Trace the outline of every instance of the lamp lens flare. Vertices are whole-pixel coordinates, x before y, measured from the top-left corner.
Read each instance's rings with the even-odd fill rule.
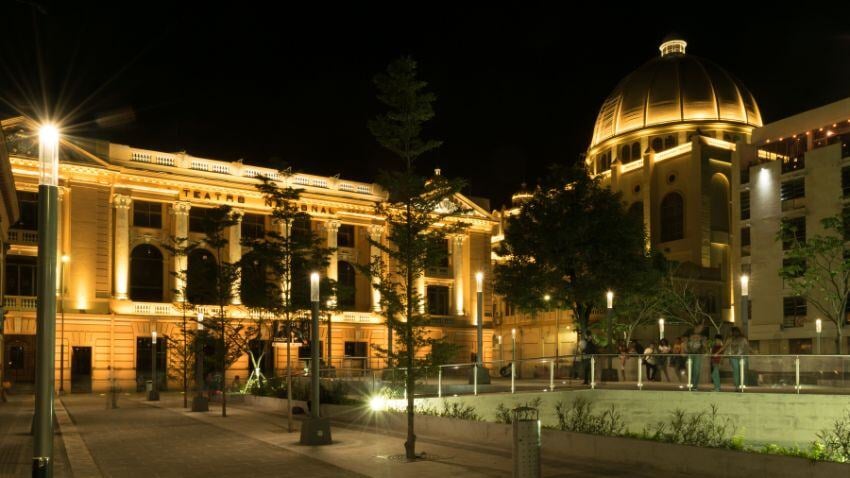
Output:
[[[318,272],[313,272],[310,274],[311,296],[311,302],[319,302],[319,284],[320,276]]]
[[[478,271],[475,275],[477,287],[477,292],[483,292],[483,272]]]
[[[375,412],[381,411],[385,411],[387,408],[387,401],[383,396],[377,395],[371,398],[369,402],[370,409]]]
[[[58,130],[54,125],[46,124],[41,126],[39,133],[39,166],[40,172],[39,185],[54,186],[58,186],[59,152],[59,134]]]

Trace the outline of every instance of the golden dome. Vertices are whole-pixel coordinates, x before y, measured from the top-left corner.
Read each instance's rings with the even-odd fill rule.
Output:
[[[618,135],[647,127],[682,122],[720,121],[758,127],[763,125],[759,109],[752,95],[743,84],[715,63],[685,53],[686,42],[673,36],[660,45],[661,55],[649,61],[622,80],[604,102],[595,124],[591,147]]]

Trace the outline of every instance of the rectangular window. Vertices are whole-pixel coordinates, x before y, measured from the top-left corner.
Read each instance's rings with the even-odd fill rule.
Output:
[[[805,158],[804,154],[800,154],[795,156],[790,157],[786,157],[782,159],[781,172],[783,174],[803,169],[805,166]]]
[[[299,359],[310,359],[312,356],[311,347],[314,342],[305,341],[298,349],[298,355]],[[323,341],[319,341],[319,356],[324,358],[324,350]]]
[[[427,302],[429,315],[449,315],[449,288],[446,286],[427,286]]]
[[[38,227],[38,194],[33,192],[18,191],[17,196],[19,207],[19,218],[16,224],[11,227],[14,229],[19,229],[36,231]]]
[[[248,240],[257,240],[262,239],[265,235],[265,216],[258,214],[244,214],[241,223],[241,234],[243,239]]]
[[[751,250],[751,231],[749,227],[745,227],[740,229],[741,245],[741,255],[744,257],[750,256]]]
[[[797,179],[781,182],[780,199],[783,201],[803,197],[805,196],[805,187],[804,178],[797,178]]]
[[[803,325],[807,314],[807,305],[805,299],[801,297],[785,297],[783,300],[783,327],[799,327]]]
[[[788,230],[784,235],[782,239],[783,245],[783,250],[787,250],[791,248],[795,242],[804,243],[806,238],[806,222],[805,217],[797,217],[795,218],[783,219],[783,223],[787,225]]]
[[[740,194],[740,214],[741,220],[750,220],[750,195],[749,191],[742,191]]]
[[[812,354],[812,339],[789,339],[789,353],[793,355],[799,355]]]
[[[206,217],[209,210],[210,209],[198,207],[192,206],[189,212],[189,231],[192,232],[201,233],[205,232],[204,229]]]
[[[6,295],[13,296],[36,296],[37,279],[37,258],[34,256],[22,256],[12,255],[6,257]]]
[[[790,278],[795,278],[800,277],[805,274],[806,268],[806,260],[801,258],[783,258],[783,267],[788,273]]]
[[[352,225],[346,225],[344,224],[339,227],[337,235],[337,247],[355,247],[355,227]]]
[[[842,192],[844,197],[850,196],[850,166],[846,166],[842,168],[841,178],[842,186]]]
[[[161,229],[162,225],[162,207],[161,203],[142,201],[133,201],[133,225],[137,227],[141,227]]]
[[[350,341],[346,341],[344,344],[344,353],[345,357],[349,357],[364,358],[368,356],[368,342]]]

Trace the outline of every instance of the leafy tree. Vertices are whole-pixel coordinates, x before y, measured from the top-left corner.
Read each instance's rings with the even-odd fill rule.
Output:
[[[183,375],[179,378],[182,384],[184,408],[188,408],[188,401],[190,376],[195,375],[188,372],[193,369],[195,361],[194,343],[191,343],[193,336],[187,328],[188,316],[194,312],[196,306],[188,300],[187,282],[188,270],[171,271],[170,274],[177,279],[178,287],[173,290],[178,300],[176,305],[180,308],[182,317],[180,344],[176,343],[174,338],[169,338],[169,349],[177,352],[169,354],[169,361],[174,361],[168,370],[181,370]],[[175,260],[179,257],[186,258],[188,254],[195,246],[189,243],[188,237],[171,236],[161,245]],[[195,384],[200,394],[200,384]]]
[[[665,295],[660,289],[664,281],[669,266],[663,255],[657,252],[651,252],[649,266],[635,274],[635,281],[619,295],[614,312],[614,330],[617,337],[622,336],[627,345],[630,341],[634,332],[639,328],[653,325],[664,315],[665,311],[664,305]]]
[[[326,247],[321,239],[310,229],[310,215],[300,209],[297,202],[303,190],[294,188],[288,185],[288,178],[292,175],[291,170],[282,170],[281,174],[287,185],[282,187],[267,177],[260,177],[260,182],[256,187],[263,196],[266,204],[272,208],[272,221],[279,230],[266,231],[263,238],[244,243],[252,249],[250,256],[265,265],[271,276],[279,281],[270,283],[268,277],[258,280],[262,288],[262,293],[252,292],[252,301],[271,314],[276,319],[282,319],[285,327],[287,367],[288,430],[292,431],[291,405],[293,388],[292,383],[291,340],[297,330],[310,329],[303,326],[309,323],[311,307],[309,289],[309,275],[311,271],[324,271],[328,266],[333,249]],[[326,309],[333,306],[336,283],[325,276],[320,283],[320,309]],[[251,335],[258,339],[262,333],[262,327],[255,325]],[[319,337],[310,337],[310,346],[320,346]],[[243,288],[253,286],[243,282]]]
[[[379,143],[402,162],[403,170],[381,172],[377,181],[388,193],[387,201],[377,206],[377,213],[386,218],[387,243],[369,240],[388,260],[376,256],[368,266],[360,268],[361,272],[380,279],[374,286],[380,293],[382,313],[386,319],[389,337],[386,352],[390,363],[399,363],[405,370],[405,388],[407,395],[407,436],[405,450],[407,459],[415,459],[414,404],[416,376],[428,359],[417,359],[417,352],[430,347],[432,351],[437,341],[428,337],[426,327],[428,320],[423,298],[417,289],[416,283],[424,274],[429,263],[428,252],[433,249],[433,241],[445,240],[446,235],[464,226],[456,221],[446,221],[447,217],[463,213],[451,200],[464,185],[461,181],[448,179],[439,175],[429,178],[418,175],[415,170],[416,160],[424,154],[440,146],[441,141],[425,139],[421,135],[424,124],[434,117],[433,105],[435,94],[425,91],[427,83],[417,78],[417,64],[412,58],[404,57],[392,62],[384,73],[377,74],[374,79],[380,101],[387,110],[368,123],[369,129]],[[398,349],[394,350],[393,333],[398,336]],[[450,225],[436,229],[437,223]]]
[[[709,310],[706,302],[700,293],[699,286],[700,272],[699,267],[691,263],[670,263],[658,289],[661,296],[661,314],[669,318],[674,318],[692,326],[703,324],[711,324],[716,332],[720,332],[722,324]]]
[[[850,256],[845,241],[850,235],[850,218],[844,215],[837,215],[821,219],[823,233],[801,238],[797,226],[790,222],[782,222],[777,239],[789,247],[784,256],[788,259],[780,269],[779,274],[797,297],[802,297],[836,326],[836,349],[840,355],[844,353],[843,329],[847,321],[848,299],[850,295]]]
[[[546,309],[549,304],[571,310],[582,334],[590,330],[592,312],[605,307],[605,294],[609,289],[618,294],[628,290],[648,267],[650,257],[646,250],[646,237],[641,219],[627,213],[622,206],[620,195],[601,185],[597,179],[590,177],[582,164],[572,168],[553,171],[551,186],[539,188],[522,207],[519,214],[509,218],[500,254],[507,260],[495,267],[495,289],[520,310],[534,312]],[[549,303],[543,298],[550,295]]]

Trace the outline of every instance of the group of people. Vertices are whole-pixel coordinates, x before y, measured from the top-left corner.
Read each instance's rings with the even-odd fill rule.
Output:
[[[662,374],[665,381],[672,382],[669,372],[671,368],[679,383],[692,383],[692,390],[698,390],[704,357],[708,354],[711,367],[711,378],[715,392],[720,390],[720,369],[724,359],[728,358],[731,366],[734,386],[738,390],[743,383],[742,366],[743,356],[749,354],[749,342],[738,327],[732,327],[728,338],[716,333],[711,339],[708,326],[698,325],[681,336],[676,338],[672,344],[666,339],[651,342],[646,348],[637,340],[632,340],[627,344],[622,341],[618,344],[621,380],[626,381],[626,363],[630,357],[638,356],[642,358],[646,381],[662,381]],[[588,334],[580,341],[579,348],[583,355],[588,358],[583,365],[585,383],[587,385],[590,371],[589,356],[597,352],[592,336]],[[690,382],[688,382],[688,363],[691,367],[690,374]]]

